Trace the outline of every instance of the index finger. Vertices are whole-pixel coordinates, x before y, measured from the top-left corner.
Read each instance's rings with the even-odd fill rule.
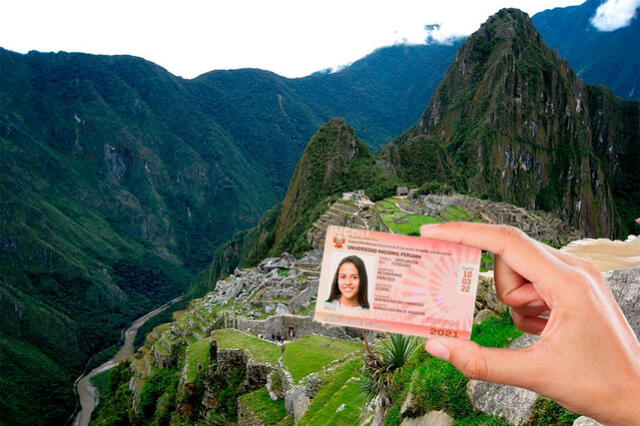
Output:
[[[549,277],[550,273],[549,268],[555,269],[557,275],[566,269],[560,260],[559,260],[546,250],[537,242],[515,227],[466,222],[448,222],[434,225],[424,225],[420,228],[421,236],[451,242],[464,244],[492,252],[502,257],[507,264],[517,273],[537,286],[546,293],[552,289],[545,278]]]

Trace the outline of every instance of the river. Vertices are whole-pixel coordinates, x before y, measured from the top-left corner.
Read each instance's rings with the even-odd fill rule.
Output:
[[[116,365],[121,361],[133,355],[134,349],[133,345],[138,329],[149,319],[165,310],[171,305],[181,300],[184,296],[180,296],[135,320],[124,332],[124,343],[113,358],[101,365],[95,368],[85,375],[80,377],[76,382],[76,389],[81,408],[75,416],[72,425],[75,426],[88,426],[93,411],[99,402],[99,393],[96,387],[91,384],[91,378],[102,372],[108,370]]]

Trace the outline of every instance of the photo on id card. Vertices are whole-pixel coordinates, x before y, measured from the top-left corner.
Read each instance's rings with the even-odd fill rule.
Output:
[[[448,336],[469,339],[474,311],[481,250],[463,245],[415,237],[333,226],[328,226],[325,244],[314,320],[323,323],[422,336]]]

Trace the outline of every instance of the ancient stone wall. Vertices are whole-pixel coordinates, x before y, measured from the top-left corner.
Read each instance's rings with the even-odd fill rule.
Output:
[[[327,327],[315,321],[310,317],[298,315],[275,315],[262,320],[251,320],[242,318],[238,318],[236,324],[236,328],[240,330],[248,331],[256,335],[261,335],[265,338],[270,338],[272,333],[277,335],[277,333],[284,337],[288,336],[289,329],[293,328],[296,338],[303,337],[314,334],[347,339],[354,337],[354,334],[349,332],[346,327]]]

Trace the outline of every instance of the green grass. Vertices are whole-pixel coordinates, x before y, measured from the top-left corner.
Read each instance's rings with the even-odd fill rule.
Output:
[[[105,395],[106,393],[110,375],[110,370],[106,370],[94,376],[90,380],[91,384],[93,384],[98,390],[100,395]]]
[[[211,360],[210,347],[212,339],[209,337],[188,345],[186,349],[185,360],[186,375],[185,373],[186,382],[191,382],[195,381],[198,372],[205,368],[210,364]]]
[[[447,209],[448,211],[456,216],[456,220],[461,221],[468,221],[472,220],[472,217],[467,213],[454,205],[450,205]]]
[[[241,396],[239,399],[241,401],[251,408],[255,416],[265,425],[275,425],[281,422],[288,414],[283,400],[272,401],[266,388],[263,387],[258,390]]]
[[[314,335],[292,341],[284,346],[283,361],[287,369],[292,375],[293,379],[297,382],[309,374],[320,370],[325,366],[334,360],[339,359],[350,353],[361,350],[364,347],[359,343],[329,337]]]
[[[420,350],[412,361],[398,372],[392,393],[393,401],[384,424],[389,425],[399,425],[402,421],[400,410],[410,387],[414,395],[416,409],[409,414],[413,416],[420,416],[431,410],[443,410],[453,417],[458,424],[504,426],[508,425],[504,421],[473,409],[466,391],[468,379],[454,367],[446,362],[428,355],[424,350]],[[523,334],[513,325],[510,314],[506,313],[499,317],[491,317],[473,327],[472,340],[484,346],[493,347],[505,347],[515,338]]]
[[[473,326],[471,339],[482,346],[491,347],[506,347],[513,340],[524,333],[514,326],[509,312],[504,312],[501,317],[490,317],[480,323]]]
[[[565,426],[570,426],[580,415],[568,411],[557,403],[547,398],[542,397],[538,397],[532,410],[532,415],[528,424],[542,425]]]
[[[377,201],[377,207],[385,224],[394,232],[406,235],[419,235],[419,229],[421,225],[428,224],[439,223],[443,222],[443,219],[436,217],[426,216],[419,214],[408,214],[400,210],[396,203],[400,201],[391,198]]]
[[[402,220],[403,223],[399,223],[392,221],[386,223],[394,232],[406,235],[414,235],[419,234],[421,225],[439,223],[443,222],[443,220],[439,218],[417,214],[414,214],[405,216]]]
[[[281,354],[281,347],[275,344],[258,338],[248,333],[230,329],[225,329],[221,330],[217,330],[211,333],[212,338],[218,341],[218,349],[244,348],[250,351],[256,362],[276,365]]]
[[[154,343],[154,346],[158,352],[159,353],[163,355],[169,355],[171,354],[162,343],[160,340],[159,340]]]
[[[308,307],[301,310],[298,314],[301,315],[307,315],[314,310],[315,310],[316,304],[316,302],[312,302]]]
[[[278,275],[281,277],[288,277],[290,273],[290,270],[288,269],[278,269]]]
[[[316,415],[308,424],[317,425],[339,425],[350,426],[358,423],[365,401],[360,390],[360,383],[355,377],[349,379],[332,397],[318,412]],[[337,410],[342,407],[340,411]]]
[[[298,424],[300,426],[318,424],[319,419],[326,419],[320,413],[326,413],[325,407],[331,401],[343,387],[348,380],[354,377],[358,377],[361,368],[363,364],[361,359],[356,359],[344,362],[331,371],[320,375],[323,384],[316,395],[313,399],[306,413],[300,420]],[[354,401],[362,401],[359,389],[358,387],[356,395],[351,395]],[[351,382],[347,388],[352,389]]]

